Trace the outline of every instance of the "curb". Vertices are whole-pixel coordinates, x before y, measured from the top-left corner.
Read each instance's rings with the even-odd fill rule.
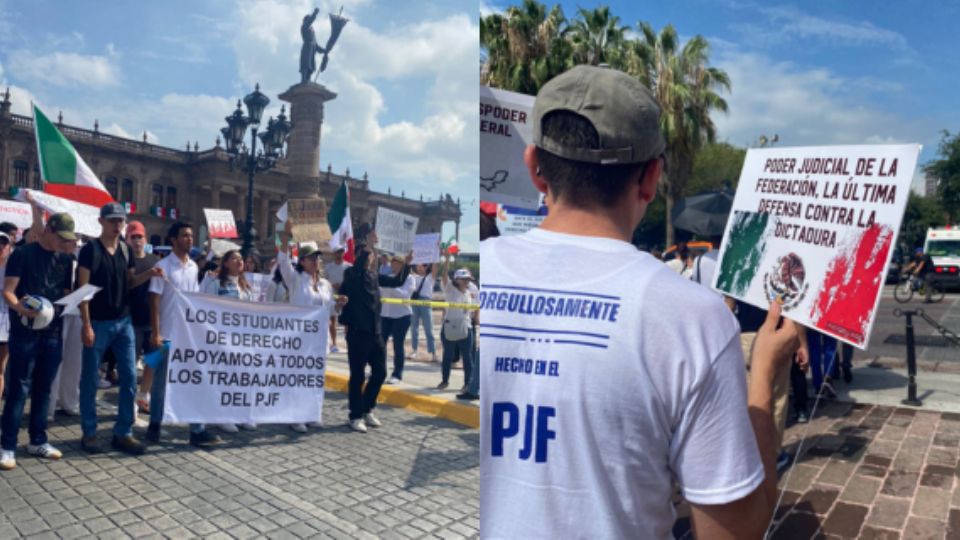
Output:
[[[442,418],[471,428],[478,429],[480,425],[479,408],[427,395],[420,394],[384,385],[379,393],[377,402],[418,412],[430,416]],[[325,389],[346,393],[348,389],[348,376],[328,371],[325,374]]]

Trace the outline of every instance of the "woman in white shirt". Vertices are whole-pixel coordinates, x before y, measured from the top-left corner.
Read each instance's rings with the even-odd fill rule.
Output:
[[[428,306],[412,306],[411,334],[413,357],[418,356],[419,336],[419,328],[422,322],[426,339],[428,352],[433,363],[437,361],[433,331],[433,321],[432,308]],[[415,300],[431,300],[436,277],[438,270],[438,263],[433,263],[432,266],[421,264],[415,266],[414,271],[411,275],[415,277],[416,283],[413,294],[411,298]]]
[[[381,308],[382,333],[385,347],[388,340],[393,339],[394,365],[391,377],[387,380],[387,384],[395,384],[402,379],[405,352],[404,347],[407,332],[409,328],[412,315],[412,310],[410,304],[394,304],[384,303]],[[416,280],[413,274],[409,274],[402,286],[394,288],[380,288],[381,298],[393,298],[409,300],[415,290]],[[399,256],[395,256],[390,259],[391,275],[399,275],[405,265],[405,259]]]
[[[442,380],[438,388],[445,389],[448,385],[452,363],[458,354],[462,358],[464,373],[464,386],[457,399],[477,400],[479,388],[479,375],[475,358],[474,341],[475,337],[470,314],[467,309],[451,307],[446,309],[441,332],[441,340],[443,345]],[[474,297],[469,290],[472,276],[468,268],[457,269],[451,281],[448,271],[449,262],[452,257],[448,257],[441,272],[442,288],[446,301],[452,303],[474,303]]]
[[[281,236],[281,246],[277,258],[278,267],[285,286],[289,294],[289,304],[303,306],[320,306],[327,309],[326,313],[319,319],[325,323],[338,306],[339,301],[335,299],[331,284],[322,276],[322,266],[319,261],[320,251],[310,246],[301,246],[299,252],[299,260],[295,269],[292,265],[288,252],[288,245],[290,225],[288,221]],[[326,332],[322,332],[318,335],[321,340],[319,350],[327,351],[327,337]],[[307,425],[300,423],[291,424],[291,429],[299,433],[307,432]],[[308,424],[310,427],[323,428],[322,418]]]
[[[230,250],[223,255],[219,270],[216,275],[206,275],[202,283],[201,292],[213,296],[224,296],[248,302],[254,300],[252,289],[247,282],[243,273],[244,267],[244,261],[239,250]],[[230,433],[238,433],[238,425],[228,423],[219,425],[221,430]],[[239,424],[239,428],[252,431],[257,429],[256,424],[250,423]]]

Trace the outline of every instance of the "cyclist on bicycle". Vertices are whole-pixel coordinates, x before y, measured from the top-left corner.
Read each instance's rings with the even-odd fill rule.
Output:
[[[929,255],[924,253],[923,248],[916,248],[913,258],[905,269],[906,273],[911,274],[915,277],[913,285],[915,291],[919,291],[926,281],[926,276],[934,270],[934,263]]]

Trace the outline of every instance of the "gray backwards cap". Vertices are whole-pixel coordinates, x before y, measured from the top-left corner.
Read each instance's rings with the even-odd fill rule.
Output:
[[[660,108],[652,94],[642,83],[620,71],[603,67],[579,65],[553,78],[540,89],[533,108],[533,134],[535,146],[561,157],[576,161],[604,164],[619,164],[642,163],[663,154],[666,145],[659,127]],[[599,134],[600,150],[566,146],[544,135],[541,131],[542,119],[554,111],[567,111],[580,115],[589,121]]]

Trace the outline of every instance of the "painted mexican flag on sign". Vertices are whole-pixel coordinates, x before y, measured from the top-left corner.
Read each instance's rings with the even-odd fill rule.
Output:
[[[781,297],[784,316],[865,350],[868,343],[889,261],[902,219],[920,149],[920,145],[847,146],[750,149],[747,154],[721,248],[713,286],[720,291],[766,310],[771,299]]]
[[[96,207],[100,207],[114,200],[96,176],[79,155],[71,144],[35,104],[33,107],[35,131],[41,174],[44,184],[44,191],[53,195]]]
[[[235,219],[232,210],[224,209],[214,209],[204,208],[203,210],[207,221],[209,232],[211,238],[237,238],[238,236]]]

